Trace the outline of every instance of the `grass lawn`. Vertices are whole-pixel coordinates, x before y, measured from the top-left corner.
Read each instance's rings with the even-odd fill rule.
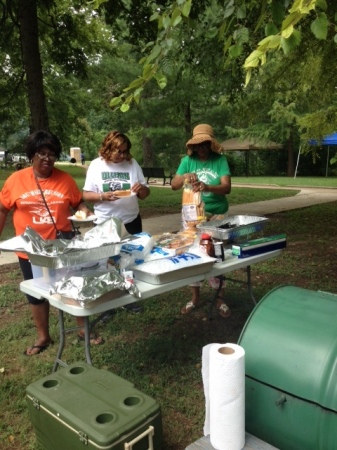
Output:
[[[134,383],[136,388],[156,399],[161,406],[164,431],[164,444],[161,450],[184,450],[189,444],[203,436],[204,398],[201,374],[201,354],[203,346],[215,342],[237,342],[242,329],[253,309],[253,305],[245,288],[228,281],[226,288],[226,301],[233,314],[225,320],[215,313],[213,321],[207,320],[207,302],[212,296],[212,291],[206,282],[202,288],[203,305],[188,316],[181,316],[180,309],[190,298],[190,291],[187,287],[143,301],[144,311],[141,315],[119,310],[106,323],[98,322],[96,329],[105,338],[105,344],[92,348],[93,363],[97,367],[106,369]],[[19,291],[19,284],[22,278],[18,264],[0,266],[0,312],[1,318],[0,345],[0,449],[5,450],[37,450],[35,435],[28,415],[25,394],[26,386],[51,372],[58,345],[58,312],[52,307],[50,321],[51,333],[56,344],[40,355],[30,358],[23,356],[23,351],[34,342],[35,332],[25,296]],[[337,280],[335,272],[337,247],[335,232],[337,202],[271,215],[265,234],[287,233],[288,246],[280,257],[252,267],[252,279],[254,295],[258,301],[276,286],[288,284],[308,289],[337,293]],[[151,196],[143,202],[142,214],[153,214],[160,207],[180,210],[181,191],[175,199],[170,188],[151,187]],[[252,201],[263,200],[265,195],[294,195],[295,190],[283,191],[247,188],[236,188],[235,184],[229,198],[231,203],[238,202],[245,203],[256,195]],[[77,341],[75,331],[67,335],[64,356],[69,364],[84,359],[83,343]],[[84,181],[83,168],[71,167],[79,184]],[[243,280],[244,271],[238,271],[231,275]],[[74,324],[73,319],[66,315],[67,326]],[[146,202],[151,210],[146,213]]]

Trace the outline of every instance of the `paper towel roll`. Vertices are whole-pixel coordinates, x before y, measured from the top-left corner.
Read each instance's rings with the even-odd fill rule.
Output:
[[[213,447],[217,450],[241,450],[245,444],[245,362],[244,358],[245,354],[244,350],[240,345],[226,343],[228,344],[211,344],[203,348],[202,368],[206,405],[206,412],[204,428],[204,435],[210,434],[210,441]]]

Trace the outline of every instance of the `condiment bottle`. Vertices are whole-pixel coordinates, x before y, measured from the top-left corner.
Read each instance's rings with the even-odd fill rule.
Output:
[[[200,247],[204,252],[206,254],[209,256],[214,257],[215,255],[214,251],[214,247],[213,243],[212,238],[209,234],[203,233],[201,236],[201,238],[199,244]]]

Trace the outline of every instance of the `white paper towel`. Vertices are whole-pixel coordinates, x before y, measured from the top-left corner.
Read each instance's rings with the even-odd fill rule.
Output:
[[[239,345],[227,343],[228,344],[211,344],[204,347],[202,354],[202,373],[205,396],[206,410],[204,428],[204,436],[210,435],[210,441],[213,447],[217,450],[241,450],[245,444],[245,353],[243,348]]]

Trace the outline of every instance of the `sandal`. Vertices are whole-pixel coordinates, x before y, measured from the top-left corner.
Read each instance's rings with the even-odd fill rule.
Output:
[[[98,335],[92,334],[90,336],[90,345],[100,345],[104,343],[104,341],[102,337]],[[79,341],[85,341],[85,337],[79,334],[77,336]]]
[[[218,308],[220,316],[224,318],[228,318],[231,314],[231,311],[228,306],[224,303],[222,303]]]
[[[188,314],[192,312],[196,307],[196,305],[191,301],[189,301],[181,310],[181,314]]]
[[[42,345],[34,345],[30,347],[25,351],[23,353],[24,355],[29,357],[37,355],[43,352],[49,348],[49,346],[53,345],[55,343],[51,340],[48,344]],[[33,351],[35,349],[39,350],[33,353],[28,353],[28,349],[29,350]]]

